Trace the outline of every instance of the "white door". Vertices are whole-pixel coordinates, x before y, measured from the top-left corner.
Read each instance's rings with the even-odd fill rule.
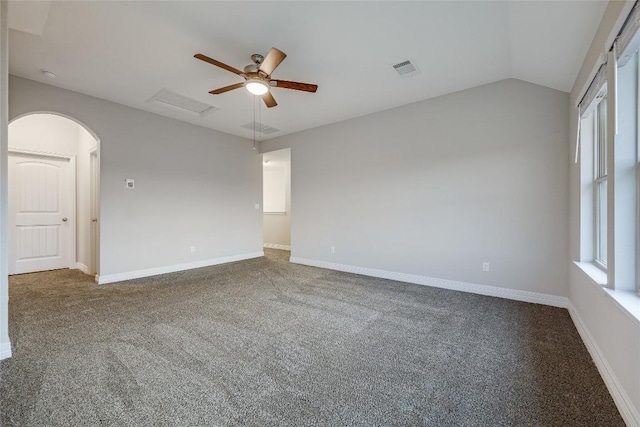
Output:
[[[69,159],[23,154],[9,154],[9,179],[8,205],[9,213],[9,275],[71,267],[72,259],[72,240],[74,228],[74,202],[75,198],[73,161]]]

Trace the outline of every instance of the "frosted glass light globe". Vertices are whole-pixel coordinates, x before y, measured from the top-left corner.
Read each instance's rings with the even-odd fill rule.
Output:
[[[246,89],[250,92],[255,95],[261,95],[266,93],[269,89],[266,83],[265,83],[261,81],[250,81],[245,84]]]

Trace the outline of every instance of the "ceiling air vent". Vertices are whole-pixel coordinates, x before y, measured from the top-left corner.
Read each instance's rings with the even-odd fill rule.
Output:
[[[155,104],[196,115],[202,118],[210,114],[219,109],[219,108],[210,105],[187,97],[171,91],[163,89],[147,101],[150,103]]]
[[[272,134],[280,131],[281,130],[258,122],[251,122],[241,126],[243,128],[245,128],[253,131],[255,126],[256,133],[257,132],[259,132],[266,135]]]
[[[410,60],[407,60],[402,62],[392,65],[393,68],[400,77],[408,77],[416,74],[419,72],[417,68]]]

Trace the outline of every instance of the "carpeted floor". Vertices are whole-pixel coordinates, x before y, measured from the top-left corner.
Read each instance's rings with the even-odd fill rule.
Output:
[[[566,310],[420,286],[289,264],[288,252],[268,250],[263,258],[99,287],[79,271],[67,270],[10,277],[10,330],[15,356],[0,363],[0,422],[1,426],[122,426],[307,425],[330,426],[367,425],[454,426],[620,426],[624,425]]]

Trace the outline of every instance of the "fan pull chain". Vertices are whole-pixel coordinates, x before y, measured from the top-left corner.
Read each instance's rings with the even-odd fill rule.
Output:
[[[253,114],[253,150],[256,150],[256,98],[257,98],[254,94]]]

